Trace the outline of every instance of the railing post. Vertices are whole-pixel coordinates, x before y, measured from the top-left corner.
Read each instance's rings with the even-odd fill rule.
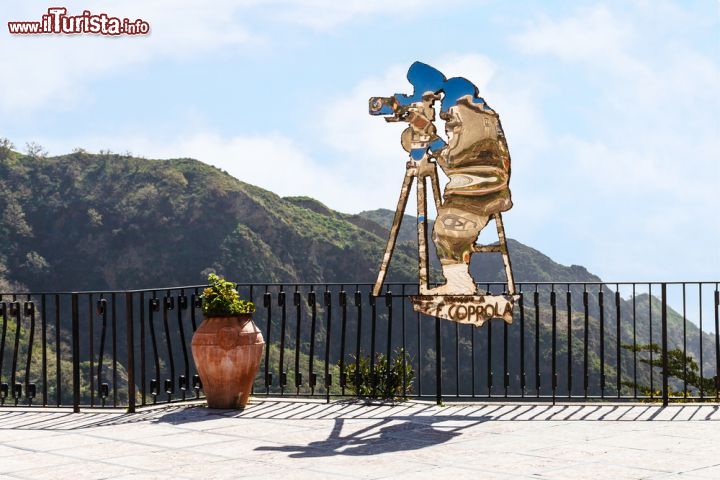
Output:
[[[126,325],[127,347],[127,366],[126,364],[128,379],[128,402],[127,413],[135,413],[136,405],[136,393],[134,367],[134,341],[133,294],[130,292],[126,292],[125,297],[126,313],[125,317]]]
[[[442,405],[442,362],[441,339],[441,319],[435,316],[435,339],[436,343],[435,347],[436,361],[436,401],[437,405]]]
[[[662,381],[663,389],[662,398],[663,406],[668,406],[669,402],[668,381],[668,350],[667,327],[667,286],[664,282],[661,287],[661,299],[662,303],[661,310],[662,349]]]
[[[78,293],[72,293],[71,300],[72,330],[72,354],[73,362],[72,371],[73,393],[73,411],[77,414],[80,410],[80,368],[79,339],[79,322],[78,299]]]

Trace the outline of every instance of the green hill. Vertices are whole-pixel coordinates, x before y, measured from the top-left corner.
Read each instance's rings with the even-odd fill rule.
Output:
[[[599,277],[588,272],[586,268],[578,265],[566,266],[557,263],[544,254],[513,239],[509,238],[508,245],[516,281],[535,282],[542,281],[569,282],[597,282],[601,281]],[[504,269],[500,255],[495,254],[482,254],[474,256],[471,266],[471,270],[475,279],[480,282],[505,282],[505,276]],[[416,256],[417,246],[416,217],[406,214],[403,218],[398,236],[399,245],[412,255]],[[362,212],[358,215],[385,227],[384,235],[385,237],[393,221],[394,212],[386,209],[371,210]],[[430,261],[436,272],[439,268],[439,263],[435,254],[434,243],[428,242]],[[434,221],[428,220],[428,232],[432,231]],[[495,224],[491,221],[487,228],[493,229]],[[433,279],[438,281],[437,272]]]
[[[95,155],[80,152],[52,158],[35,158],[11,153],[0,159],[0,209],[3,213],[0,234],[0,276],[35,290],[112,289],[137,288],[202,283],[210,268],[242,282],[299,282],[372,281],[385,243],[378,230],[356,217],[335,212],[311,199],[282,198],[268,191],[242,182],[218,169],[192,159],[150,160],[109,154]],[[393,265],[392,279],[412,282],[414,262],[400,250]]]
[[[50,158],[33,158],[12,152],[0,153],[0,207],[2,213],[0,236],[0,287],[11,291],[10,280],[33,290],[125,289],[202,283],[208,271],[215,270],[240,282],[373,282],[393,215],[388,209],[350,215],[337,212],[309,197],[282,197],[238,180],[216,168],[192,159],[153,160],[110,154],[95,155],[81,152]],[[553,280],[598,281],[597,277],[578,266],[567,267],[557,264],[543,254],[516,241],[509,240],[517,279],[521,281]],[[390,274],[390,280],[412,282],[416,277],[415,218],[406,214]],[[481,281],[502,281],[502,265],[496,255],[484,255],[473,262],[473,274]]]
[[[149,288],[203,283],[208,272],[214,270],[238,282],[370,283],[374,281],[393,213],[389,210],[375,210],[353,215],[338,212],[309,197],[282,197],[241,181],[220,170],[193,159],[150,160],[122,155],[77,153],[49,158],[35,158],[0,148],[0,291],[57,291]],[[562,266],[540,252],[512,239],[508,240],[517,281],[594,282],[601,280],[581,266]],[[417,262],[415,218],[406,214],[388,280],[416,283]],[[607,377],[610,383],[617,365],[614,292],[604,286]],[[581,366],[584,341],[582,287],[572,287],[572,364]],[[597,383],[599,340],[599,289],[593,286],[589,294],[589,343],[592,383]],[[655,325],[653,340],[658,342],[659,299],[642,295],[636,296],[638,342],[647,342],[650,311]],[[499,254],[475,256],[472,266],[474,277],[481,282],[505,281]],[[567,313],[562,286],[558,287],[558,369],[565,368]],[[543,346],[551,343],[550,287],[540,287],[539,330]],[[622,318],[620,337],[623,344],[631,341],[632,299],[620,298],[619,305]],[[682,316],[669,308],[668,323],[671,348],[681,344]],[[708,371],[714,371],[714,338],[704,333],[704,364]],[[453,352],[456,340],[449,327],[443,329],[444,352]],[[526,298],[526,322],[535,322],[531,294]],[[549,356],[547,349],[540,353],[540,369],[548,376]],[[509,334],[511,348],[519,344],[519,330],[514,324]],[[698,338],[699,332],[695,324],[687,323],[687,338]],[[622,359],[623,372],[629,372],[631,355],[625,352]],[[493,348],[493,362],[503,362],[501,348]],[[431,350],[422,352],[426,367],[433,364]],[[527,326],[526,345],[534,344],[534,332]],[[458,355],[468,355],[469,344],[463,339]],[[698,359],[698,342],[691,342],[689,352]],[[325,332],[321,322],[314,336],[321,340]],[[527,363],[532,364],[531,349],[527,347]],[[641,372],[639,380],[647,384],[648,375]],[[383,331],[378,333],[378,344],[383,344]],[[448,370],[449,380],[456,375]]]

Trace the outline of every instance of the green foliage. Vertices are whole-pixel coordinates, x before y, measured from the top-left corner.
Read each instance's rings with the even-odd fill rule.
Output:
[[[219,316],[233,316],[237,315],[250,314],[255,311],[255,306],[253,302],[239,299],[239,295],[234,283],[227,281],[223,278],[211,273],[208,277],[208,287],[204,289],[202,296],[202,309],[206,317]]]
[[[699,370],[699,365],[692,356],[685,354],[679,347],[667,351],[668,376],[674,379],[684,387],[686,384],[690,393],[702,391],[705,396],[713,397],[717,395],[717,377],[701,378]],[[641,358],[639,362],[659,368],[662,375],[663,369],[662,349],[657,343],[632,345],[628,344],[622,345],[624,349],[639,353],[647,353],[648,357]],[[651,390],[647,385],[636,385],[632,382],[623,382],[626,386],[637,389],[645,395],[653,395],[658,397],[662,395],[661,390]],[[669,396],[683,396],[685,392],[669,389]],[[652,360],[649,359],[649,352],[653,354]]]
[[[10,141],[0,138],[0,262],[5,270],[4,277],[31,290],[108,290],[196,284],[204,282],[206,270],[246,282],[314,282],[371,281],[375,274],[388,234],[375,224],[376,231],[354,224],[351,215],[342,214],[308,199],[284,199],[268,191],[245,183],[215,168],[192,159],[149,160],[104,152],[96,155],[77,148],[73,154],[44,158],[41,149],[32,147],[34,157],[15,152]],[[389,278],[393,281],[416,281],[416,251],[396,252]],[[26,260],[28,252],[35,252],[47,262],[40,270]],[[48,231],[63,231],[63,236],[42,235]],[[223,212],[212,216],[206,212]]]
[[[281,391],[287,392],[296,392],[300,395],[324,395],[328,393],[325,383],[322,379],[324,375],[325,363],[323,359],[316,356],[312,362],[314,371],[318,378],[315,386],[311,387],[308,381],[310,358],[307,352],[309,346],[305,344],[301,345],[301,350],[298,354],[298,361],[299,371],[296,371],[294,362],[296,351],[294,347],[286,345],[284,351],[284,362],[282,370],[280,366],[280,346],[278,342],[272,342],[270,348],[266,350],[269,354],[269,372],[276,372],[285,371],[287,378],[287,383],[284,387],[280,387],[279,380],[276,376],[269,387],[269,394],[280,394]],[[328,391],[332,395],[342,395],[342,389],[337,381],[339,376],[339,364],[330,364],[327,369],[332,381]],[[264,369],[265,356],[254,382],[254,388],[256,392],[266,392]],[[303,381],[299,386],[295,386],[295,377],[297,373],[304,374]]]
[[[376,354],[373,368],[370,357],[361,355],[358,363],[357,358],[345,364],[345,383],[355,396],[363,398],[379,398],[385,400],[403,400],[407,398],[407,394],[412,392],[414,373],[410,356],[404,349],[399,349],[388,363],[387,356],[381,353]],[[405,379],[406,387],[403,392],[403,383]]]
[[[0,290],[105,290],[199,284],[210,270],[244,282],[373,282],[395,211],[387,210],[351,215],[341,214],[309,198],[283,197],[242,182],[215,168],[192,159],[149,160],[104,152],[98,156],[78,149],[68,156],[41,158],[41,149],[34,148],[35,157],[19,154],[9,140],[0,138],[0,255]],[[524,245],[509,239],[516,280],[589,281],[600,280],[579,266],[565,267]],[[417,282],[416,218],[405,216],[388,280],[402,282]],[[649,318],[660,319],[661,300],[646,293],[637,296],[637,338],[647,342]],[[582,290],[573,290],[573,365],[583,366]],[[504,281],[504,270],[499,255],[478,255],[473,261],[473,274],[484,281]],[[548,292],[541,287],[540,340],[544,346],[552,341],[552,316],[546,301]],[[668,337],[672,348],[680,345],[684,318],[668,308]],[[591,373],[600,371],[599,335],[589,334],[588,366]],[[621,300],[623,339],[631,338],[629,327],[634,304]],[[598,332],[597,292],[590,291],[589,331]],[[415,375],[434,376],[434,361],[429,361],[432,349],[416,353],[425,360]],[[611,350],[606,351],[605,376],[613,378],[616,360]],[[688,339],[701,336],[705,342],[715,341],[690,322],[687,326]],[[541,349],[541,374],[550,375],[550,349]],[[301,365],[308,365],[306,343],[310,334],[302,333]],[[638,372],[637,383],[650,384],[649,368]],[[622,375],[632,370],[631,355],[623,355]],[[510,329],[510,345],[520,345],[518,330]],[[460,355],[470,355],[471,343],[461,340]],[[715,356],[704,355],[705,371],[711,371]],[[461,366],[461,377],[469,378],[471,365],[465,361]],[[691,342],[688,353],[699,359],[698,342]],[[526,296],[525,317],[534,318],[531,303]],[[493,362],[502,361],[502,349],[493,349]],[[558,332],[558,356],[562,354],[562,332]],[[451,375],[450,361],[443,362],[444,374]],[[524,338],[529,345],[535,343],[532,330]],[[277,349],[274,344],[269,350],[271,366]],[[615,341],[612,330],[606,332],[608,345]],[[611,310],[606,310],[606,322],[614,322]],[[317,340],[325,337],[322,326],[316,333]],[[558,311],[559,326],[567,319]],[[605,289],[605,303],[613,292]],[[118,341],[122,346],[125,336],[120,332]],[[63,235],[46,235],[49,230]],[[317,372],[323,364],[314,364]]]
[[[0,158],[4,159],[5,158],[9,158],[13,153],[15,147],[12,142],[8,139],[4,137],[0,137]]]
[[[39,144],[35,142],[27,142],[26,145],[26,152],[29,157],[36,159],[44,159],[47,155],[47,151]]]

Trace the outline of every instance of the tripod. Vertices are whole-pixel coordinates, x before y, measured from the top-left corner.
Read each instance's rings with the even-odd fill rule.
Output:
[[[426,209],[427,211],[426,178],[430,177],[434,201],[438,211],[442,204],[437,171],[437,164],[433,160],[423,157],[420,161],[411,160],[407,162],[405,174],[401,188],[399,198],[385,251],[372,294],[379,297],[382,288],[397,240],[400,226],[406,207],[409,195],[414,179],[418,179],[417,188],[417,223],[420,294],[427,292],[428,285],[429,267],[426,230],[427,226]]]
[[[419,295],[425,295],[428,290],[429,264],[427,242],[427,204],[426,179],[429,177],[437,212],[442,205],[442,197],[440,191],[436,162],[426,156],[419,160],[409,160],[406,165],[406,171],[401,188],[400,194],[381,265],[372,292],[373,296],[379,296],[383,285],[396,243],[401,223],[407,204],[409,193],[413,182],[417,177],[417,221],[419,276]],[[515,285],[507,245],[501,213],[497,212],[491,215],[495,221],[499,240],[498,245],[474,245],[473,251],[477,253],[496,252],[502,255],[505,272],[507,279],[507,294],[515,296]]]

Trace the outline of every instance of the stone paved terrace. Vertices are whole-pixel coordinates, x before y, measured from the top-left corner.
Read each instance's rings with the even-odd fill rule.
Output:
[[[398,405],[369,405],[353,402],[325,402],[257,399],[244,412],[208,410],[200,405],[149,409],[136,414],[89,411],[79,414],[57,411],[0,409],[0,477],[28,479],[58,478],[67,479],[131,478],[136,479],[308,478],[312,479],[441,478],[512,479],[720,479],[720,407],[691,405],[661,407],[652,405],[561,405],[451,404],[441,407],[429,403],[411,402]]]

